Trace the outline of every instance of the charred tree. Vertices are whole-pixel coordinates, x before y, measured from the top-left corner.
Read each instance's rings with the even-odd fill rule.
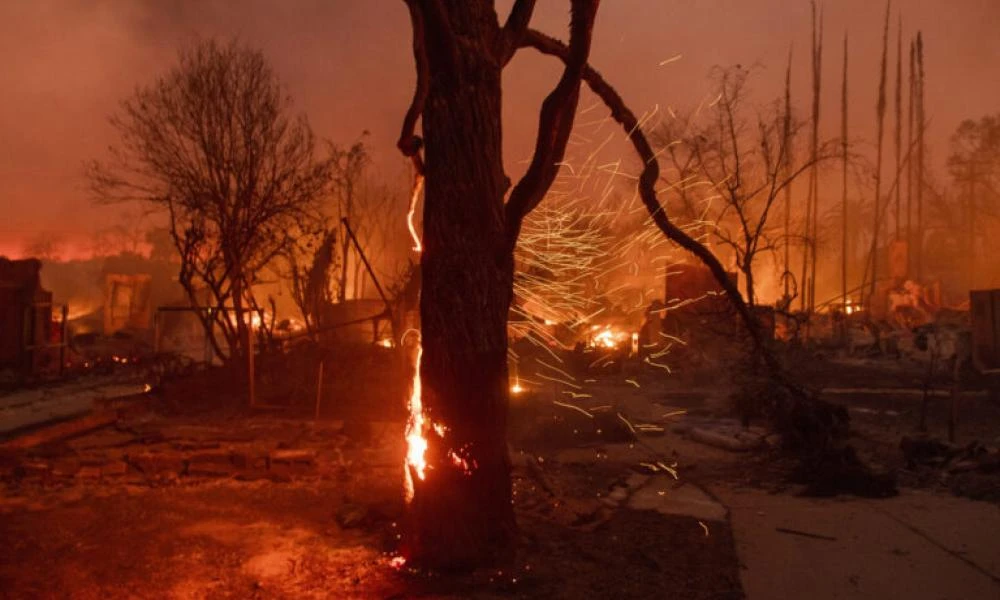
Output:
[[[843,47],[843,66],[841,98],[841,142],[842,162],[841,237],[841,283],[842,301],[846,312],[848,298],[847,276],[848,264],[847,252],[848,244],[848,127],[848,36],[845,32]]]
[[[537,142],[530,168],[504,201],[509,184],[502,161],[501,74],[524,36],[536,2],[517,0],[504,26],[499,25],[491,0],[407,0],[412,23],[418,79],[413,101],[405,118],[399,148],[414,161],[425,182],[421,264],[422,288],[420,301],[422,349],[417,383],[422,407],[421,421],[430,425],[417,431],[427,445],[419,459],[407,461],[410,491],[403,553],[412,564],[441,569],[472,568],[511,556],[516,534],[506,437],[508,398],[507,319],[512,297],[515,247],[522,220],[539,203],[558,172],[578,104],[581,71],[587,60],[598,0],[572,0],[570,56],[562,76],[541,107]],[[423,138],[414,135],[417,120],[421,119]]]
[[[785,189],[783,203],[784,203],[783,266],[782,280],[783,284],[783,296],[781,303],[785,310],[789,310],[793,299],[791,288],[792,273],[790,260],[792,200],[793,181],[789,181]],[[786,68],[783,122],[783,143],[785,148],[783,164],[784,173],[787,178],[792,170],[792,158],[794,150],[792,144],[791,128],[792,122],[791,82],[792,64],[792,50],[790,49]]]
[[[333,178],[337,203],[337,216],[355,224],[362,178],[369,161],[367,150],[362,142],[358,142],[346,149],[331,145],[331,154],[333,158]],[[341,234],[339,241],[339,270],[336,289],[336,301],[341,303],[348,299],[349,274],[352,270],[352,264],[356,267],[360,267],[361,261],[356,256],[352,262],[352,246],[346,231]],[[357,288],[355,284],[353,297],[357,297]]]
[[[877,123],[877,149],[873,211],[872,242],[869,255],[870,262],[869,269],[870,282],[868,304],[869,310],[874,306],[878,273],[878,247],[882,223],[881,218],[882,168],[885,110],[886,112],[886,88],[889,23],[891,2],[887,2],[883,36],[883,45],[876,111]]]
[[[917,32],[916,53],[917,77],[916,82],[917,130],[916,200],[916,230],[915,239],[916,273],[917,281],[922,281],[923,269],[924,239],[924,220],[923,193],[925,177],[925,131],[926,125],[925,96],[924,46],[921,32]]]
[[[903,128],[902,119],[902,55],[903,51],[902,40],[902,18],[900,15],[897,30],[897,57],[894,105],[895,111],[895,126],[894,135],[895,157],[895,207],[894,216],[895,232],[894,239],[898,241],[902,239],[901,234],[901,189],[900,180],[902,172],[902,132]]]
[[[916,62],[915,57],[915,43],[911,40],[909,48],[908,93],[907,126],[907,145],[909,157],[906,163],[907,193],[906,220],[906,234],[908,253],[907,259],[908,275],[913,278],[914,272],[914,247],[913,210],[914,187],[913,175],[914,169],[912,155],[914,147],[914,127],[915,77]]]
[[[821,112],[823,35],[823,15],[820,11],[818,27],[816,17],[816,5],[814,1],[812,5],[813,17],[812,65],[813,88],[812,109],[811,153],[810,186],[809,196],[811,200],[811,216],[810,220],[811,228],[808,233],[808,238],[811,244],[810,276],[808,282],[808,304],[810,313],[815,309],[815,293],[817,273],[817,260],[819,245],[818,225],[819,217],[818,209],[819,203],[819,174],[818,170],[819,154],[819,125]]]

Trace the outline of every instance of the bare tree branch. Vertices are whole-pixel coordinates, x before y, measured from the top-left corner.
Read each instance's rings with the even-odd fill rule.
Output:
[[[579,97],[581,77],[589,56],[593,27],[599,0],[572,0],[570,45],[559,44],[566,49],[564,73],[556,86],[542,104],[534,156],[526,173],[514,188],[505,207],[508,238],[512,245],[516,242],[523,219],[542,199],[556,177],[571,132]]]
[[[534,11],[536,0],[516,0],[501,32],[500,45],[497,52],[500,65],[506,65],[514,55],[520,43],[521,39],[528,27]]]
[[[179,65],[152,85],[138,89],[111,121],[120,134],[120,142],[111,148],[109,160],[90,164],[90,189],[101,202],[136,200],[169,213],[171,236],[181,258],[180,280],[193,304],[204,306],[206,299],[214,306],[234,309],[235,322],[225,310],[199,316],[218,354],[227,360],[246,350],[248,324],[243,320],[245,307],[254,305],[251,287],[260,273],[288,242],[287,229],[311,218],[330,181],[330,161],[316,156],[314,137],[304,117],[289,116],[290,102],[262,53],[233,43],[223,45],[210,40],[181,52]],[[230,351],[225,354],[213,336],[220,330]]]
[[[639,194],[654,223],[666,237],[693,254],[708,267],[738,312],[757,348],[763,350],[760,354],[774,374],[780,372],[780,366],[774,356],[766,350],[758,322],[725,269],[714,254],[671,221],[660,204],[654,187],[659,177],[659,162],[635,115],[626,105],[615,89],[608,84],[600,74],[588,65],[584,65],[582,78],[610,109],[612,116],[626,132],[644,166],[639,182]],[[529,29],[522,42],[522,46],[531,47],[544,54],[555,56],[567,63],[570,59],[570,49],[563,43],[537,31]]]
[[[400,136],[396,145],[404,155],[412,160],[414,167],[419,175],[423,175],[423,167],[420,151],[422,147],[422,139],[415,134],[416,123],[422,114],[428,91],[429,79],[429,68],[426,47],[426,28],[422,11],[417,0],[405,0],[409,10],[413,33],[413,40],[412,44],[417,73],[417,78],[413,97],[410,105],[405,115]]]

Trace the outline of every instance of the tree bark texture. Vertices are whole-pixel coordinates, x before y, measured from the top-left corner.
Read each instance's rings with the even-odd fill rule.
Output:
[[[581,75],[589,53],[592,28],[599,0],[571,0],[570,57],[563,75],[542,104],[535,153],[525,176],[513,189],[506,205],[503,199],[510,184],[502,164],[502,70],[521,43],[535,3],[531,0],[517,0],[505,25],[501,28],[491,0],[407,0],[414,32],[414,50],[418,79],[412,104],[405,117],[399,147],[425,179],[422,255],[420,384],[426,446],[423,473],[408,465],[413,484],[402,551],[411,564],[437,569],[465,569],[499,562],[512,556],[516,534],[506,433],[508,403],[507,318],[513,295],[514,251],[522,218],[539,203],[555,177],[565,151],[577,107]],[[416,119],[422,119],[423,140],[414,134]]]
[[[507,390],[507,314],[512,295],[513,253],[507,240],[504,219],[504,196],[508,183],[503,169],[501,138],[501,67],[488,43],[497,33],[496,15],[481,2],[451,2],[445,21],[426,14],[427,54],[430,75],[422,117],[426,161],[424,165],[426,180],[421,264],[422,288],[420,303],[423,355],[420,372],[425,418],[444,427],[444,436],[429,432],[425,480],[416,479],[409,517],[406,554],[412,562],[433,568],[459,568],[492,562],[512,548],[515,528],[506,440]],[[468,469],[458,466],[456,456],[470,464]],[[462,41],[460,53],[450,40]]]

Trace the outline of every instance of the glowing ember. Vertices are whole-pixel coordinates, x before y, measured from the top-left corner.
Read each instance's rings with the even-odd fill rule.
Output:
[[[451,461],[452,465],[461,470],[466,475],[470,475],[474,469],[478,466],[475,460],[460,456],[455,450],[450,450],[448,454]]]
[[[402,556],[396,556],[391,559],[389,563],[392,568],[400,569],[404,567],[406,563],[406,558]]]

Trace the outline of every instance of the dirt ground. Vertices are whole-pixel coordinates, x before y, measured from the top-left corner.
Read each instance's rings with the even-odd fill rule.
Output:
[[[695,382],[654,372],[627,372],[598,376],[581,390],[554,385],[534,388],[513,400],[511,442],[516,507],[521,536],[516,562],[503,568],[462,575],[432,575],[393,566],[402,512],[402,421],[363,398],[351,406],[333,401],[320,422],[288,411],[248,413],[231,408],[195,413],[177,412],[189,389],[159,404],[163,408],[69,440],[0,457],[0,540],[0,598],[46,598],[742,598],[740,567],[727,512],[717,521],[634,507],[638,491],[654,497],[717,487],[759,489],[771,494],[799,494],[803,489],[788,480],[794,465],[780,458],[762,422],[740,431],[761,440],[755,452],[731,452],[690,439],[692,425],[727,432],[740,427],[729,406],[730,381]],[[845,390],[826,397],[849,407],[854,433],[851,441],[865,460],[896,473],[901,486],[996,500],[997,477],[908,464],[899,448],[901,437],[916,434],[920,398],[902,390],[921,380],[913,366],[813,359],[803,371],[817,387]],[[971,385],[962,400],[957,444],[998,445],[1000,406]],[[934,395],[929,405],[930,436],[943,437],[950,406],[947,396]]]
[[[0,596],[14,598],[509,598],[647,598],[668,591],[676,598],[742,598],[734,546],[728,527],[714,526],[710,537],[697,520],[601,503],[601,497],[631,474],[632,451],[627,444],[585,446],[585,454],[623,457],[586,466],[558,461],[558,448],[550,448],[548,457],[516,451],[514,476],[521,538],[517,561],[503,570],[488,570],[460,576],[433,576],[392,567],[401,510],[401,423],[312,423],[266,416],[213,419],[203,415],[197,418],[152,416],[7,459],[0,513],[0,538],[8,541],[0,551]]]

